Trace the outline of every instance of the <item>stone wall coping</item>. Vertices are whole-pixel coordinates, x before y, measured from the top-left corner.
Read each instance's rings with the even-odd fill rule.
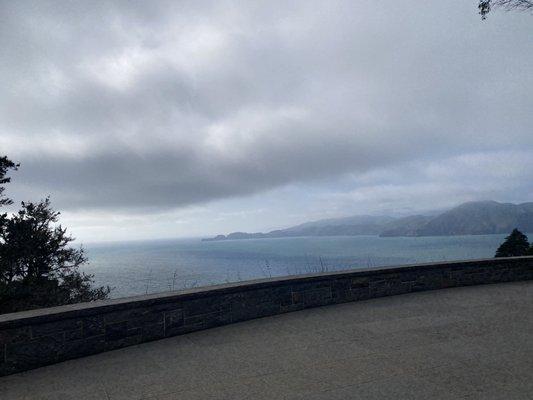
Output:
[[[189,289],[103,300],[53,307],[4,314],[0,314],[0,330],[17,327],[30,324],[51,322],[64,319],[84,317],[103,313],[141,307],[148,307],[154,305],[206,297],[223,294],[229,294],[264,288],[274,287],[294,282],[295,283],[310,282],[351,277],[369,277],[387,272],[392,274],[399,272],[423,270],[440,269],[447,267],[454,267],[461,268],[467,265],[486,264],[497,264],[504,260],[508,265],[528,259],[533,259],[533,256],[481,259],[423,263],[392,266],[352,269],[339,271],[315,273],[258,279]]]
[[[416,292],[464,286],[533,280],[533,257],[517,257],[417,264],[398,266],[358,269],[262,279],[191,289],[92,302],[0,315],[0,376],[7,375],[71,359],[215,327],[309,308]]]

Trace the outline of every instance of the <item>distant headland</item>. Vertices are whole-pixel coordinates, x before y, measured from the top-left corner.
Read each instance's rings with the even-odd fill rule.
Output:
[[[218,235],[212,238],[203,239],[203,241],[214,241],[248,239],[308,236],[337,236],[378,235],[384,237],[407,236],[443,236],[466,235],[501,234],[510,233],[515,227],[524,232],[533,232],[533,202],[519,204],[501,203],[494,201],[478,201],[464,203],[449,210],[435,215],[415,215],[399,218],[388,216],[372,216],[364,215],[322,220],[309,222],[288,228],[262,233],[233,232],[227,235]]]

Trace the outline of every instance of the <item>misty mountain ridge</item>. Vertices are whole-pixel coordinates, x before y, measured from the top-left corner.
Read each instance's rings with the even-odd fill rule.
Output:
[[[515,228],[525,232],[533,232],[533,202],[519,204],[501,203],[494,201],[474,201],[461,204],[451,209],[432,216],[426,215],[414,215],[400,218],[388,216],[373,216],[365,215],[321,220],[308,222],[284,229],[274,230],[267,233],[256,233],[236,232],[202,240],[207,241],[308,236],[337,236],[378,235],[384,237],[407,236],[443,236],[466,235],[500,234],[509,233]]]

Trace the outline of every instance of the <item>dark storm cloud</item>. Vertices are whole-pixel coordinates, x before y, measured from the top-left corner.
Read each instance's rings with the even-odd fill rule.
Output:
[[[398,163],[444,160],[471,153],[526,150],[533,146],[531,20],[521,15],[492,16],[490,21],[481,22],[470,2],[369,1],[266,3],[239,2],[0,2],[0,91],[0,149],[23,164],[12,188],[19,197],[38,197],[50,192],[60,208],[167,208],[256,193],[288,184],[385,169],[393,171]],[[458,174],[455,185],[471,185]]]

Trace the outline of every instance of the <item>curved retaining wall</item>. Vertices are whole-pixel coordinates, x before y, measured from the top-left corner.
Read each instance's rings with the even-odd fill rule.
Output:
[[[533,279],[533,257],[518,257],[457,262],[424,264],[387,268],[378,268],[258,280],[191,290],[79,304],[0,315],[0,376],[18,372],[70,359],[186,333],[246,320],[320,306],[420,291],[462,286]]]

